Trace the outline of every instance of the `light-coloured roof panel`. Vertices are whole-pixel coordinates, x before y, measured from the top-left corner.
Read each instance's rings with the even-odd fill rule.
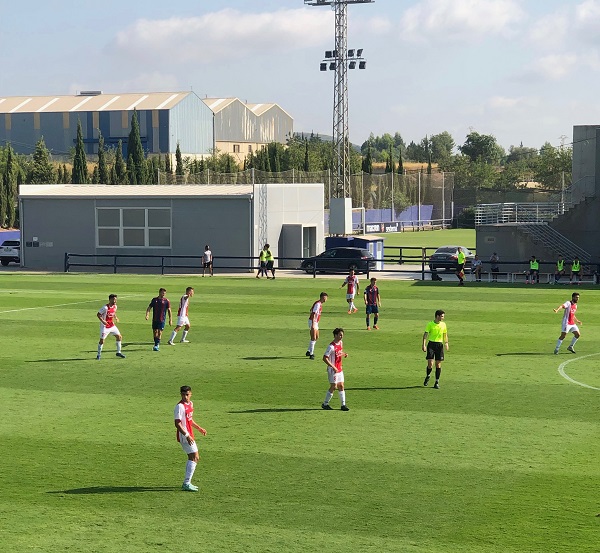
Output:
[[[232,98],[207,98],[203,99],[204,103],[215,113],[219,112],[228,106],[235,101],[240,101],[234,97]]]
[[[89,96],[80,95],[64,96],[40,96],[0,97],[0,113],[67,112],[112,111],[130,111],[135,108],[139,111],[143,110],[170,109],[193,92],[130,93],[120,94],[101,94]]]
[[[191,197],[219,197],[252,195],[254,186],[250,184],[230,185],[103,185],[79,185],[57,184],[55,185],[20,185],[19,196],[26,198],[110,198],[149,198],[170,197],[174,198]]]

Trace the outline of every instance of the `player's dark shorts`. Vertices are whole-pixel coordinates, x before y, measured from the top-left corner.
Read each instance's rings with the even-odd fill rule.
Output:
[[[492,273],[498,273],[499,271],[499,267],[492,267],[491,270]]]
[[[272,260],[270,260],[266,262],[266,266],[267,270],[272,270],[274,266],[274,261]]]
[[[435,359],[437,361],[444,361],[444,351],[442,342],[435,342],[429,341],[426,348],[426,358],[427,360],[431,359]]]
[[[367,315],[374,314],[378,314],[378,306],[376,305],[366,305],[366,313]]]
[[[152,329],[155,330],[164,330],[165,326],[165,321],[153,321],[152,324]]]
[[[464,269],[464,265],[466,264],[462,263],[464,264],[457,264],[456,272],[459,273],[463,271]]]
[[[262,269],[266,269],[267,267],[267,262],[265,261],[260,261],[260,268]]]
[[[212,266],[212,262],[210,261],[208,262],[203,262],[203,267],[206,268],[210,268]]]

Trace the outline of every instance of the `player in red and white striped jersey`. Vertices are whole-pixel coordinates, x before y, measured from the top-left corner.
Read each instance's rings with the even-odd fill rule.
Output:
[[[325,400],[322,406],[322,410],[331,410],[329,403],[335,390],[337,389],[340,397],[342,411],[349,411],[349,408],[346,406],[344,384],[344,376],[342,364],[342,359],[348,357],[348,354],[343,351],[343,346],[342,339],[345,331],[341,328],[337,328],[333,330],[334,339],[329,345],[323,356],[323,360],[327,366],[328,378],[330,386],[326,394]]]
[[[571,353],[575,354],[574,346],[580,336],[578,325],[582,324],[580,320],[576,317],[577,306],[578,308],[579,293],[573,293],[571,301],[566,301],[555,309],[554,310],[555,313],[562,309],[564,310],[561,329],[561,333],[555,347],[554,354],[558,354],[561,345],[563,341],[568,333],[573,333],[573,337],[571,343],[567,348]]]
[[[314,360],[314,350],[316,342],[319,337],[319,323],[322,310],[322,304],[326,302],[328,298],[328,294],[324,292],[321,292],[319,300],[314,302],[309,313],[308,326],[310,334],[310,340],[308,349],[306,355],[312,360]]]
[[[355,274],[354,270],[350,270],[348,275],[340,288],[347,287],[346,299],[349,305],[348,314],[356,313],[358,310],[354,303],[354,296],[358,293],[359,289],[359,279]]]
[[[100,360],[105,338],[109,335],[114,335],[116,339],[116,349],[117,347],[116,357],[125,358],[125,355],[121,353],[122,341],[122,336],[114,322],[120,322],[116,315],[117,305],[117,294],[109,294],[109,303],[104,305],[97,313],[97,317],[100,321],[100,338],[99,340],[96,359]]]
[[[189,302],[194,294],[194,290],[192,287],[188,287],[184,296],[181,297],[178,310],[177,317],[178,317],[176,326],[172,332],[171,336],[168,342],[169,345],[174,345],[174,340],[178,332],[181,328],[185,328],[180,341],[182,343],[188,343],[187,336],[191,326],[189,321],[188,312]]]

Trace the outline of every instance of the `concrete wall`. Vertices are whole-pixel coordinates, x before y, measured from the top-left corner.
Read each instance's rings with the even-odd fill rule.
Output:
[[[214,256],[250,257],[255,254],[252,242],[252,200],[247,195],[223,198],[198,197],[193,199],[177,198],[128,199],[88,198],[61,199],[57,198],[21,198],[21,210],[23,254],[23,265],[29,269],[57,271],[63,271],[65,252],[85,254],[188,255],[201,255],[205,244],[209,244]],[[171,248],[96,248],[96,207],[170,207],[172,211],[172,221]],[[225,264],[246,269],[249,263],[243,260],[229,261],[216,259],[215,268]],[[156,265],[161,260],[132,259],[126,263]],[[58,220],[64,219],[68,213],[68,225],[56,224]],[[165,266],[177,265],[177,261],[165,260]],[[107,263],[107,258],[97,258],[98,262]],[[183,264],[191,264],[192,260],[185,260]],[[33,245],[34,237],[38,246]],[[192,263],[201,263],[198,259]]]
[[[563,215],[554,220],[551,224],[552,227],[592,255],[592,259],[600,259],[600,198],[599,196],[586,199],[569,210]]]

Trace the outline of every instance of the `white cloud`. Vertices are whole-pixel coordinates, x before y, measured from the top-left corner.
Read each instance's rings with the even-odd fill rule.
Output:
[[[542,48],[546,48],[551,47],[555,49],[559,48],[563,43],[570,29],[569,28],[570,15],[565,11],[561,11],[543,17],[533,24],[529,32],[529,40]]]
[[[276,54],[300,49],[308,45],[320,44],[331,40],[333,24],[333,15],[323,10],[296,9],[292,10],[282,10],[270,13],[246,13],[231,9],[224,9],[198,17],[173,17],[162,20],[141,19],[119,33],[116,38],[116,45],[121,55],[139,60],[173,64],[186,63],[205,63],[235,59],[246,59],[259,54],[263,56],[270,51]]]
[[[554,54],[539,58],[534,64],[532,69],[536,73],[549,80],[559,80],[568,75],[578,62],[578,57],[574,54]]]
[[[433,36],[437,35],[446,39],[450,38],[470,42],[489,35],[509,35],[514,25],[522,21],[526,16],[516,0],[424,0],[419,4],[405,11],[401,24],[402,32],[405,38],[418,39],[424,36]]]
[[[493,109],[502,110],[510,110],[523,107],[532,107],[537,104],[537,100],[529,97],[517,97],[495,96],[488,99],[488,106]]]
[[[586,0],[575,8],[575,13],[574,22],[577,32],[577,37],[581,40],[589,42],[598,42],[598,35],[600,32],[600,0]]]

